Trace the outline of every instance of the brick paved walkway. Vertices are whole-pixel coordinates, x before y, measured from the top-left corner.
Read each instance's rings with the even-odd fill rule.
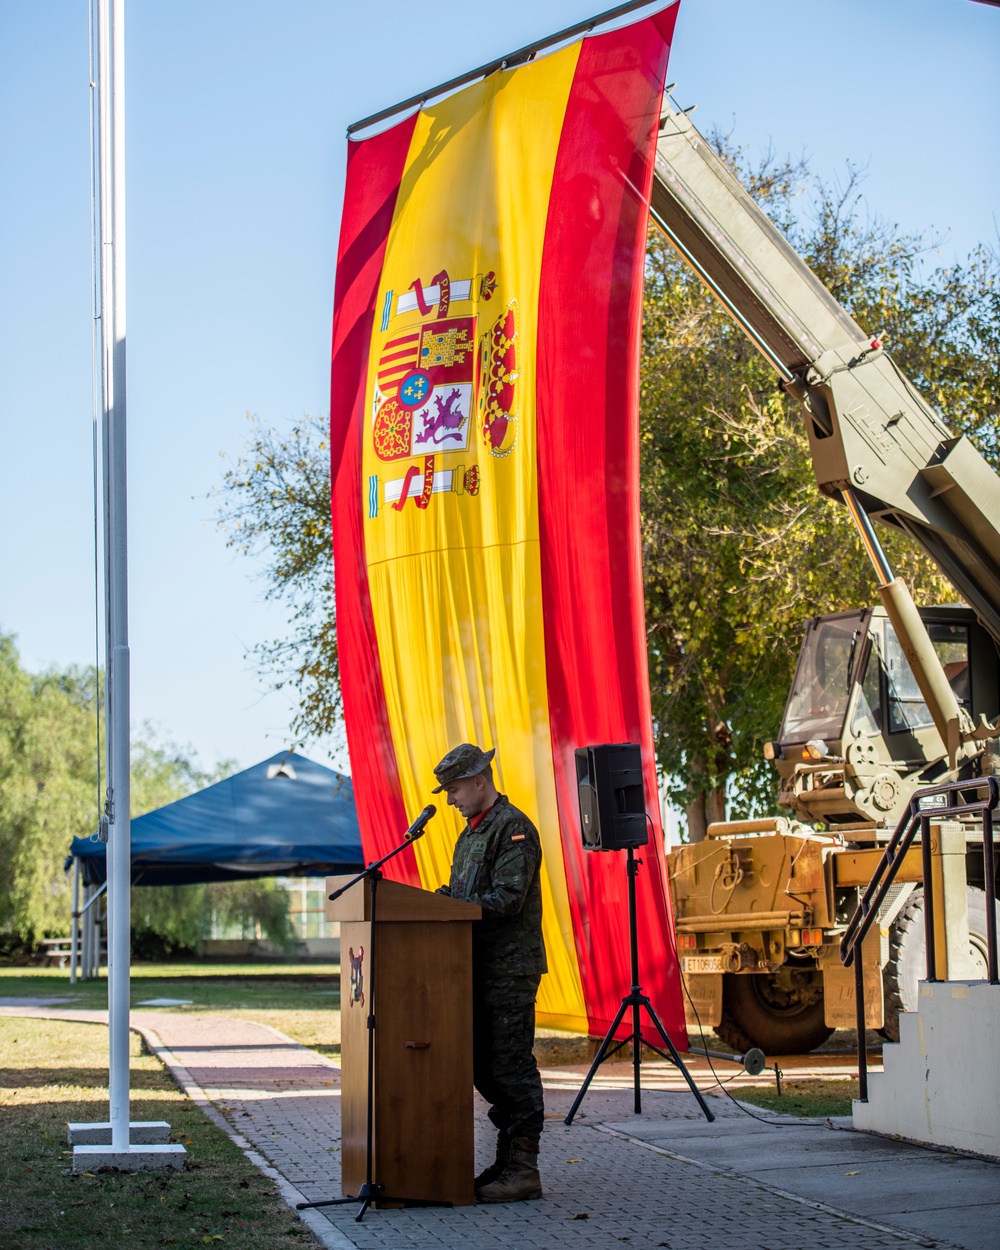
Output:
[[[454,1209],[373,1211],[358,1225],[355,1206],[313,1212],[307,1222],[327,1245],[342,1250],[459,1250],[508,1243],[524,1250],[558,1247],[586,1250],[627,1244],[631,1250],[858,1250],[886,1250],[917,1245],[991,1250],[1000,1221],[1000,1168],[979,1161],[950,1157],[860,1134],[833,1132],[822,1126],[779,1128],[747,1118],[728,1098],[710,1099],[718,1121],[708,1125],[689,1093],[643,1090],[643,1116],[633,1117],[631,1088],[622,1088],[625,1072],[605,1069],[588,1094],[573,1126],[561,1123],[585,1069],[545,1072],[547,1116],[540,1161],[546,1198],[540,1202]],[[283,1187],[290,1202],[339,1195],[339,1071],[334,1064],[264,1025],[180,1013],[134,1011],[132,1023],[165,1049],[162,1055],[188,1090]],[[493,1132],[480,1102],[477,1106],[477,1166],[492,1156]],[[29,1013],[76,1019],[100,1015],[63,1009]],[[856,1188],[842,1178],[877,1175],[878,1193],[862,1182]],[[910,1193],[913,1212],[888,1199],[899,1192]]]
[[[860,1231],[871,1250],[913,1244],[902,1238],[853,1224],[757,1188],[734,1188],[733,1182],[594,1128],[628,1114],[632,1094],[605,1088],[590,1091],[572,1128],[562,1124],[580,1078],[569,1089],[548,1091],[548,1120],[542,1143],[541,1167],[547,1196],[545,1202],[473,1208],[371,1212],[359,1226],[355,1206],[316,1212],[358,1248],[490,1247],[510,1240],[520,1248],[623,1246],[748,1250],[752,1247],[858,1246]],[[339,1195],[339,1071],[326,1061],[259,1025],[240,1023],[237,1044],[231,1022],[204,1020],[192,1031],[192,1017],[161,1014],[152,1023],[161,1040],[239,1133],[309,1200]],[[642,1125],[648,1129],[665,1120],[706,1123],[693,1097],[679,1093],[645,1092]],[[494,1134],[481,1103],[477,1107],[477,1167],[492,1157]],[[713,1099],[721,1128],[745,1118],[732,1103]],[[618,1085],[623,1075],[619,1069],[600,1083]],[[565,1073],[552,1073],[564,1085]]]

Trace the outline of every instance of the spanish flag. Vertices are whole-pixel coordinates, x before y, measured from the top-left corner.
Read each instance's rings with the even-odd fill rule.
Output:
[[[634,741],[642,744],[647,807],[654,828],[637,884],[643,985],[676,1043],[687,1045],[660,829],[646,659],[638,500],[638,364],[645,241],[659,111],[677,5],[623,28],[593,35],[509,70],[501,70],[365,140],[350,143],[336,282],[332,355],[331,439],[336,613],[344,711],[363,846],[371,859],[391,849],[430,797],[435,762],[462,740],[496,748],[497,786],[537,824],[543,845],[544,934],[550,967],[539,993],[538,1022],[599,1035],[607,1031],[629,982],[627,888],[624,856],[583,850],[573,749],[593,743]],[[386,866],[395,878],[433,890],[446,880],[461,820],[447,808],[420,841]]]

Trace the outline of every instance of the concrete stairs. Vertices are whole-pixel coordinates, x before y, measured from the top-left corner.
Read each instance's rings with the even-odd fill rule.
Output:
[[[869,1102],[853,1101],[854,1128],[1000,1159],[1000,986],[983,981],[944,981],[920,983],[918,1010],[900,1016],[900,1043],[885,1045],[883,1053],[884,1072],[869,1075]]]

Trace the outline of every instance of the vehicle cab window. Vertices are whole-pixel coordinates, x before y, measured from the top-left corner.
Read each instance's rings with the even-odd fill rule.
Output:
[[[877,635],[872,634],[868,653],[865,659],[865,667],[860,689],[851,721],[851,731],[854,736],[875,737],[883,732],[883,717],[881,679],[881,663]]]
[[[841,736],[855,677],[855,665],[863,656],[870,610],[816,619],[810,623],[803,644],[781,731],[781,741],[803,742],[812,738],[835,739]]]
[[[927,727],[934,723],[921,694],[914,675],[892,626],[887,623],[885,629],[885,668],[887,685],[888,727],[890,733],[904,732]],[[927,625],[930,638],[959,704],[971,711],[971,692],[969,654],[969,632],[967,626],[933,622]]]

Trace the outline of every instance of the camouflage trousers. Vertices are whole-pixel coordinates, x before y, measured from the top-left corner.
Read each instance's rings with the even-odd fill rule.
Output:
[[[473,993],[474,1083],[477,1090],[491,1105],[490,1118],[500,1131],[538,1141],[544,1121],[542,1084],[533,1052],[536,996],[539,976],[506,978],[500,982],[477,978]]]

